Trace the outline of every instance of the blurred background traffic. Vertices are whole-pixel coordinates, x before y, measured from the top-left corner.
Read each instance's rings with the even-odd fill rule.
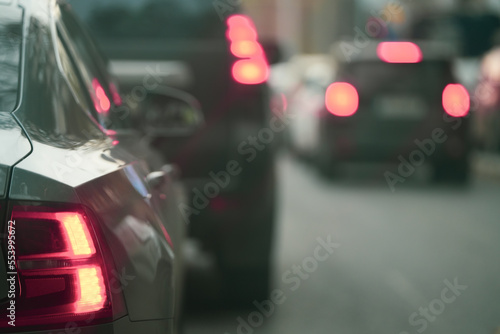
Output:
[[[71,1],[72,6],[111,63],[110,68],[123,92],[121,98],[129,104],[138,104],[149,91],[163,90],[173,95],[192,94],[203,113],[203,126],[193,134],[179,133],[169,124],[169,135],[157,130],[163,116],[152,108],[133,125],[148,129],[149,143],[161,156],[177,166],[189,197],[178,209],[189,224],[183,248],[185,271],[182,329],[185,333],[424,333],[494,333],[500,325],[500,307],[498,302],[500,189],[500,2],[493,0],[287,0]]]

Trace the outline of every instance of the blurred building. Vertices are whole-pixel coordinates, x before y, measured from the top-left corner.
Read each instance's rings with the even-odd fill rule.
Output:
[[[393,3],[400,5],[403,11],[391,24],[392,37],[409,38],[415,35],[414,31],[416,23],[424,18],[435,18],[439,23],[443,18],[457,17],[464,13],[475,18],[479,27],[484,22],[480,15],[498,16],[500,12],[500,0],[421,0],[417,1],[409,0],[262,0],[241,0],[247,11],[254,19],[262,37],[279,40],[292,53],[323,53],[328,51],[331,44],[343,38],[352,38],[357,28],[366,31],[366,23],[372,17],[377,17]],[[461,39],[463,32],[451,27],[452,31],[443,25],[422,37],[449,40],[451,35]],[[464,23],[465,34],[468,30],[467,26],[475,23],[470,20]],[[492,30],[491,24],[485,23],[483,29]]]
[[[262,37],[277,39],[292,53],[315,53],[328,51],[330,45],[343,36],[350,34],[354,24],[354,7],[355,1],[351,0],[250,0],[244,2],[245,9],[254,19]]]

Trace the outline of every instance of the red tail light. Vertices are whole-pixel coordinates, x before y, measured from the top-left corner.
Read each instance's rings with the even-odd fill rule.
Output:
[[[234,42],[241,41],[257,41],[258,37],[255,27],[251,19],[243,15],[234,15],[229,17],[227,21],[228,29],[227,35],[230,41]]]
[[[16,312],[16,328],[63,324],[70,322],[86,324],[109,320],[113,318],[112,300],[102,253],[97,241],[97,237],[89,218],[82,209],[60,210],[46,207],[14,206],[12,210],[11,221],[15,223],[16,267],[8,270],[17,274],[17,286],[15,298]],[[4,314],[0,322],[0,327],[10,327]]]
[[[94,103],[96,110],[100,113],[105,113],[109,111],[111,106],[111,105],[110,101],[105,92],[102,86],[98,80],[97,79],[93,79],[92,84],[94,91],[93,97]]]
[[[233,64],[232,73],[234,80],[242,84],[254,85],[264,83],[269,78],[269,66],[265,54],[261,45],[258,41],[258,36],[254,25],[251,19],[242,15],[234,15],[228,18],[227,23],[228,27],[227,36],[232,45],[230,47],[232,55],[239,59]]]
[[[257,84],[262,83],[266,81],[269,75],[269,71],[267,63],[262,59],[244,59],[236,62],[233,67],[233,76],[235,80],[243,84]]]
[[[325,97],[325,102],[327,110],[332,114],[336,116],[346,117],[354,115],[358,109],[359,105],[359,96],[357,91],[355,87],[349,83],[341,82],[331,84],[327,89]]]
[[[468,92],[465,87],[459,84],[449,84],[444,88],[442,99],[443,107],[447,114],[454,117],[463,117],[467,115],[470,109],[470,96]]]
[[[263,50],[260,44],[255,41],[244,40],[240,41],[234,42],[231,45],[231,51],[233,55],[239,58],[250,58],[261,57],[263,54]]]
[[[409,42],[383,42],[378,45],[377,52],[378,55],[381,60],[388,63],[418,63],[422,61],[423,57],[422,53],[420,49],[416,44]]]

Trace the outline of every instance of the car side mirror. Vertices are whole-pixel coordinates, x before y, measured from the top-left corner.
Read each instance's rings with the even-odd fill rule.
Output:
[[[163,87],[149,92],[141,107],[143,111],[142,121],[144,130],[148,136],[155,137],[178,136],[189,136],[198,130],[204,123],[204,117],[200,104],[196,98],[190,94],[173,88]]]

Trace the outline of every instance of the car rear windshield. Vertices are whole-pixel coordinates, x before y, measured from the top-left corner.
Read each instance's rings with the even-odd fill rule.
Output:
[[[212,0],[84,0],[69,0],[75,12],[86,24],[92,31],[95,38],[102,39],[159,39],[185,41],[224,38],[220,28],[224,26],[215,9]]]
[[[19,88],[19,76],[22,34],[22,12],[19,8],[0,5],[0,111],[5,111],[9,112],[14,110],[17,101]]]

